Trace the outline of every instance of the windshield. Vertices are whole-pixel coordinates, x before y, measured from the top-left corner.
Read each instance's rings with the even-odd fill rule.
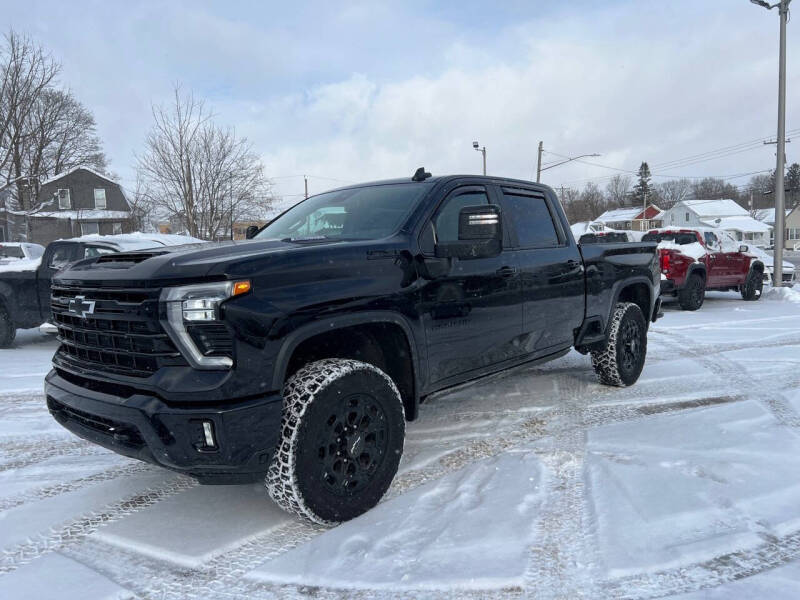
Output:
[[[8,246],[0,245],[0,258],[24,258],[23,250],[18,246]]]
[[[341,239],[356,240],[377,239],[389,236],[398,230],[416,203],[429,187],[412,183],[408,184],[381,185],[353,188],[320,194],[300,203],[267,225],[255,238],[302,240],[307,239]]]

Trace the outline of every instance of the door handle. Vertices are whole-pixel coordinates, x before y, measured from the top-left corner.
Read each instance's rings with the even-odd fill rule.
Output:
[[[505,266],[497,269],[496,274],[502,277],[507,278],[512,277],[517,274],[517,269],[509,266]]]

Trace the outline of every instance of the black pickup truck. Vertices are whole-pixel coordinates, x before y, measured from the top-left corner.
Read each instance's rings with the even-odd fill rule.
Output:
[[[435,391],[521,364],[558,358],[573,349],[589,354],[601,383],[624,386],[635,383],[645,363],[648,324],[659,316],[659,274],[655,243],[576,245],[556,196],[549,187],[524,181],[480,176],[431,177],[420,168],[414,177],[352,186],[313,196],[282,214],[247,241],[216,244],[197,249],[166,248],[101,256],[74,264],[53,279],[52,309],[60,341],[45,387],[51,415],[74,433],[118,452],[194,476],[203,483],[233,483],[265,479],[268,492],[281,507],[322,524],[351,519],[375,505],[389,487],[401,457],[406,421],[417,418],[419,403]]]

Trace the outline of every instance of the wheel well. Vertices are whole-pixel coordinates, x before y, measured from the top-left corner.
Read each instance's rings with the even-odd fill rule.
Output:
[[[384,371],[393,380],[401,395],[407,419],[412,420],[416,417],[416,405],[414,367],[409,342],[402,328],[394,323],[372,323],[339,328],[310,337],[299,344],[294,350],[289,360],[285,376],[286,380],[305,364],[326,358],[348,358],[362,361],[373,365]]]
[[[706,279],[706,270],[703,268],[695,267],[689,271],[687,275],[687,279],[692,276],[696,274],[702,278],[705,283]]]
[[[617,302],[631,302],[637,304],[641,310],[647,323],[650,319],[650,291],[648,287],[645,283],[633,283],[623,288],[618,297]]]

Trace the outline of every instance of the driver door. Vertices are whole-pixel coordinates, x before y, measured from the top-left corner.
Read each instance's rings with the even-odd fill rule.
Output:
[[[523,300],[515,253],[504,251],[497,256],[468,259],[433,259],[433,248],[423,249],[424,260],[447,261],[445,273],[427,281],[421,289],[418,308],[424,327],[427,344],[430,384],[466,379],[469,374],[491,369],[492,365],[519,357],[524,350],[521,343]],[[469,185],[456,188],[446,196],[426,226],[423,235],[432,236],[434,244],[458,241],[459,215],[462,208],[489,204],[489,196],[484,186]]]

